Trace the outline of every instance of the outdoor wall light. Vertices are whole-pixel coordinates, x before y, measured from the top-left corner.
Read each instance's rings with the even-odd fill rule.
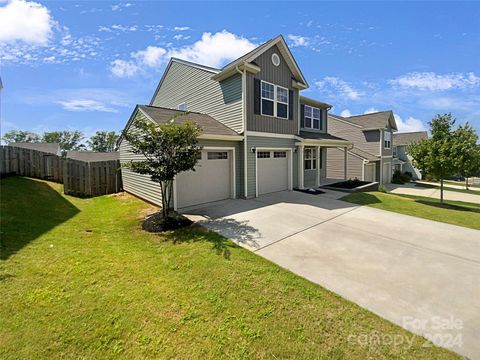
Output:
[[[251,152],[254,153],[256,152],[256,147],[251,147]]]

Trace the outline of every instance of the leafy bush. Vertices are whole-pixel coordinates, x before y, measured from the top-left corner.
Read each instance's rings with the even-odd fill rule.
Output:
[[[410,181],[412,179],[412,175],[410,172],[402,173],[398,170],[396,170],[393,175],[392,178],[392,183],[397,184],[403,184]]]
[[[407,171],[403,173],[405,174],[404,175],[409,178],[410,181],[413,177],[413,174],[411,172]]]

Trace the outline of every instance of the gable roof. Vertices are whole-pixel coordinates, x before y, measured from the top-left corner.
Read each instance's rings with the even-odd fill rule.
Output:
[[[279,35],[274,38],[262,44],[248,53],[244,55],[223,67],[220,73],[219,73],[213,77],[219,79],[227,77],[234,73],[237,67],[247,63],[248,64],[255,60],[259,56],[272,47],[276,45],[296,79],[302,86],[302,88],[308,88],[308,84],[282,35]]]
[[[57,143],[24,143],[18,142],[20,143],[9,143],[8,146],[29,149],[43,152],[58,155],[61,153],[60,149],[60,145]]]
[[[395,133],[393,136],[393,144],[396,145],[407,145],[413,142],[419,141],[421,140],[428,139],[428,135],[426,131],[421,131],[419,132],[413,132]]]
[[[314,99],[301,95],[300,96],[300,104],[304,104],[312,106],[317,106],[323,108],[330,109],[333,107],[330,104],[322,102],[318,100]]]
[[[337,115],[330,114],[328,115],[338,120],[343,121],[347,123],[361,127],[363,131],[369,130],[384,129],[389,123],[393,130],[397,130],[397,126],[392,111],[388,110],[389,111],[384,111],[366,114],[361,115],[357,115],[346,117],[344,117]]]
[[[188,121],[192,121],[202,128],[202,135],[233,136],[238,136],[237,132],[218,121],[209,115],[196,112],[188,112],[177,110],[161,107],[142,105],[137,105],[139,110],[143,112],[149,119],[159,124],[165,124],[173,118],[175,118],[175,122],[182,125]]]
[[[119,160],[119,152],[104,152],[84,151],[67,151],[66,158],[88,162],[108,161],[111,160]]]

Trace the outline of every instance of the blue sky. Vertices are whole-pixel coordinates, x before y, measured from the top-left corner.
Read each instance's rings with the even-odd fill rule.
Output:
[[[15,128],[40,132],[63,129],[79,129],[88,136],[97,130],[121,130],[136,104],[148,104],[170,55],[218,67],[236,58],[253,47],[279,34],[283,34],[310,85],[304,95],[334,104],[333,113],[346,115],[391,109],[396,115],[401,131],[421,130],[436,113],[452,112],[461,122],[469,121],[480,132],[480,3],[470,2],[257,2],[253,3],[231,2],[170,2],[46,1],[0,0],[0,73],[4,86],[2,93],[2,133]]]

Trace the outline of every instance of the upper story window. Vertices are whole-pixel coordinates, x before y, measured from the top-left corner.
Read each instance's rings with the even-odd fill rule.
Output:
[[[273,116],[287,119],[289,113],[288,108],[289,104],[289,89],[263,81],[261,81],[261,115]]]
[[[393,146],[392,153],[395,158],[397,155],[397,147],[395,146]]]
[[[183,102],[178,105],[178,110],[182,111],[186,111],[187,108],[186,103],[187,102]]]
[[[392,136],[391,132],[384,132],[384,148],[386,149],[390,149],[391,147],[391,136]]]
[[[322,128],[321,114],[321,110],[318,108],[313,107],[306,105],[304,105],[304,113],[301,125],[302,128],[321,130]]]

